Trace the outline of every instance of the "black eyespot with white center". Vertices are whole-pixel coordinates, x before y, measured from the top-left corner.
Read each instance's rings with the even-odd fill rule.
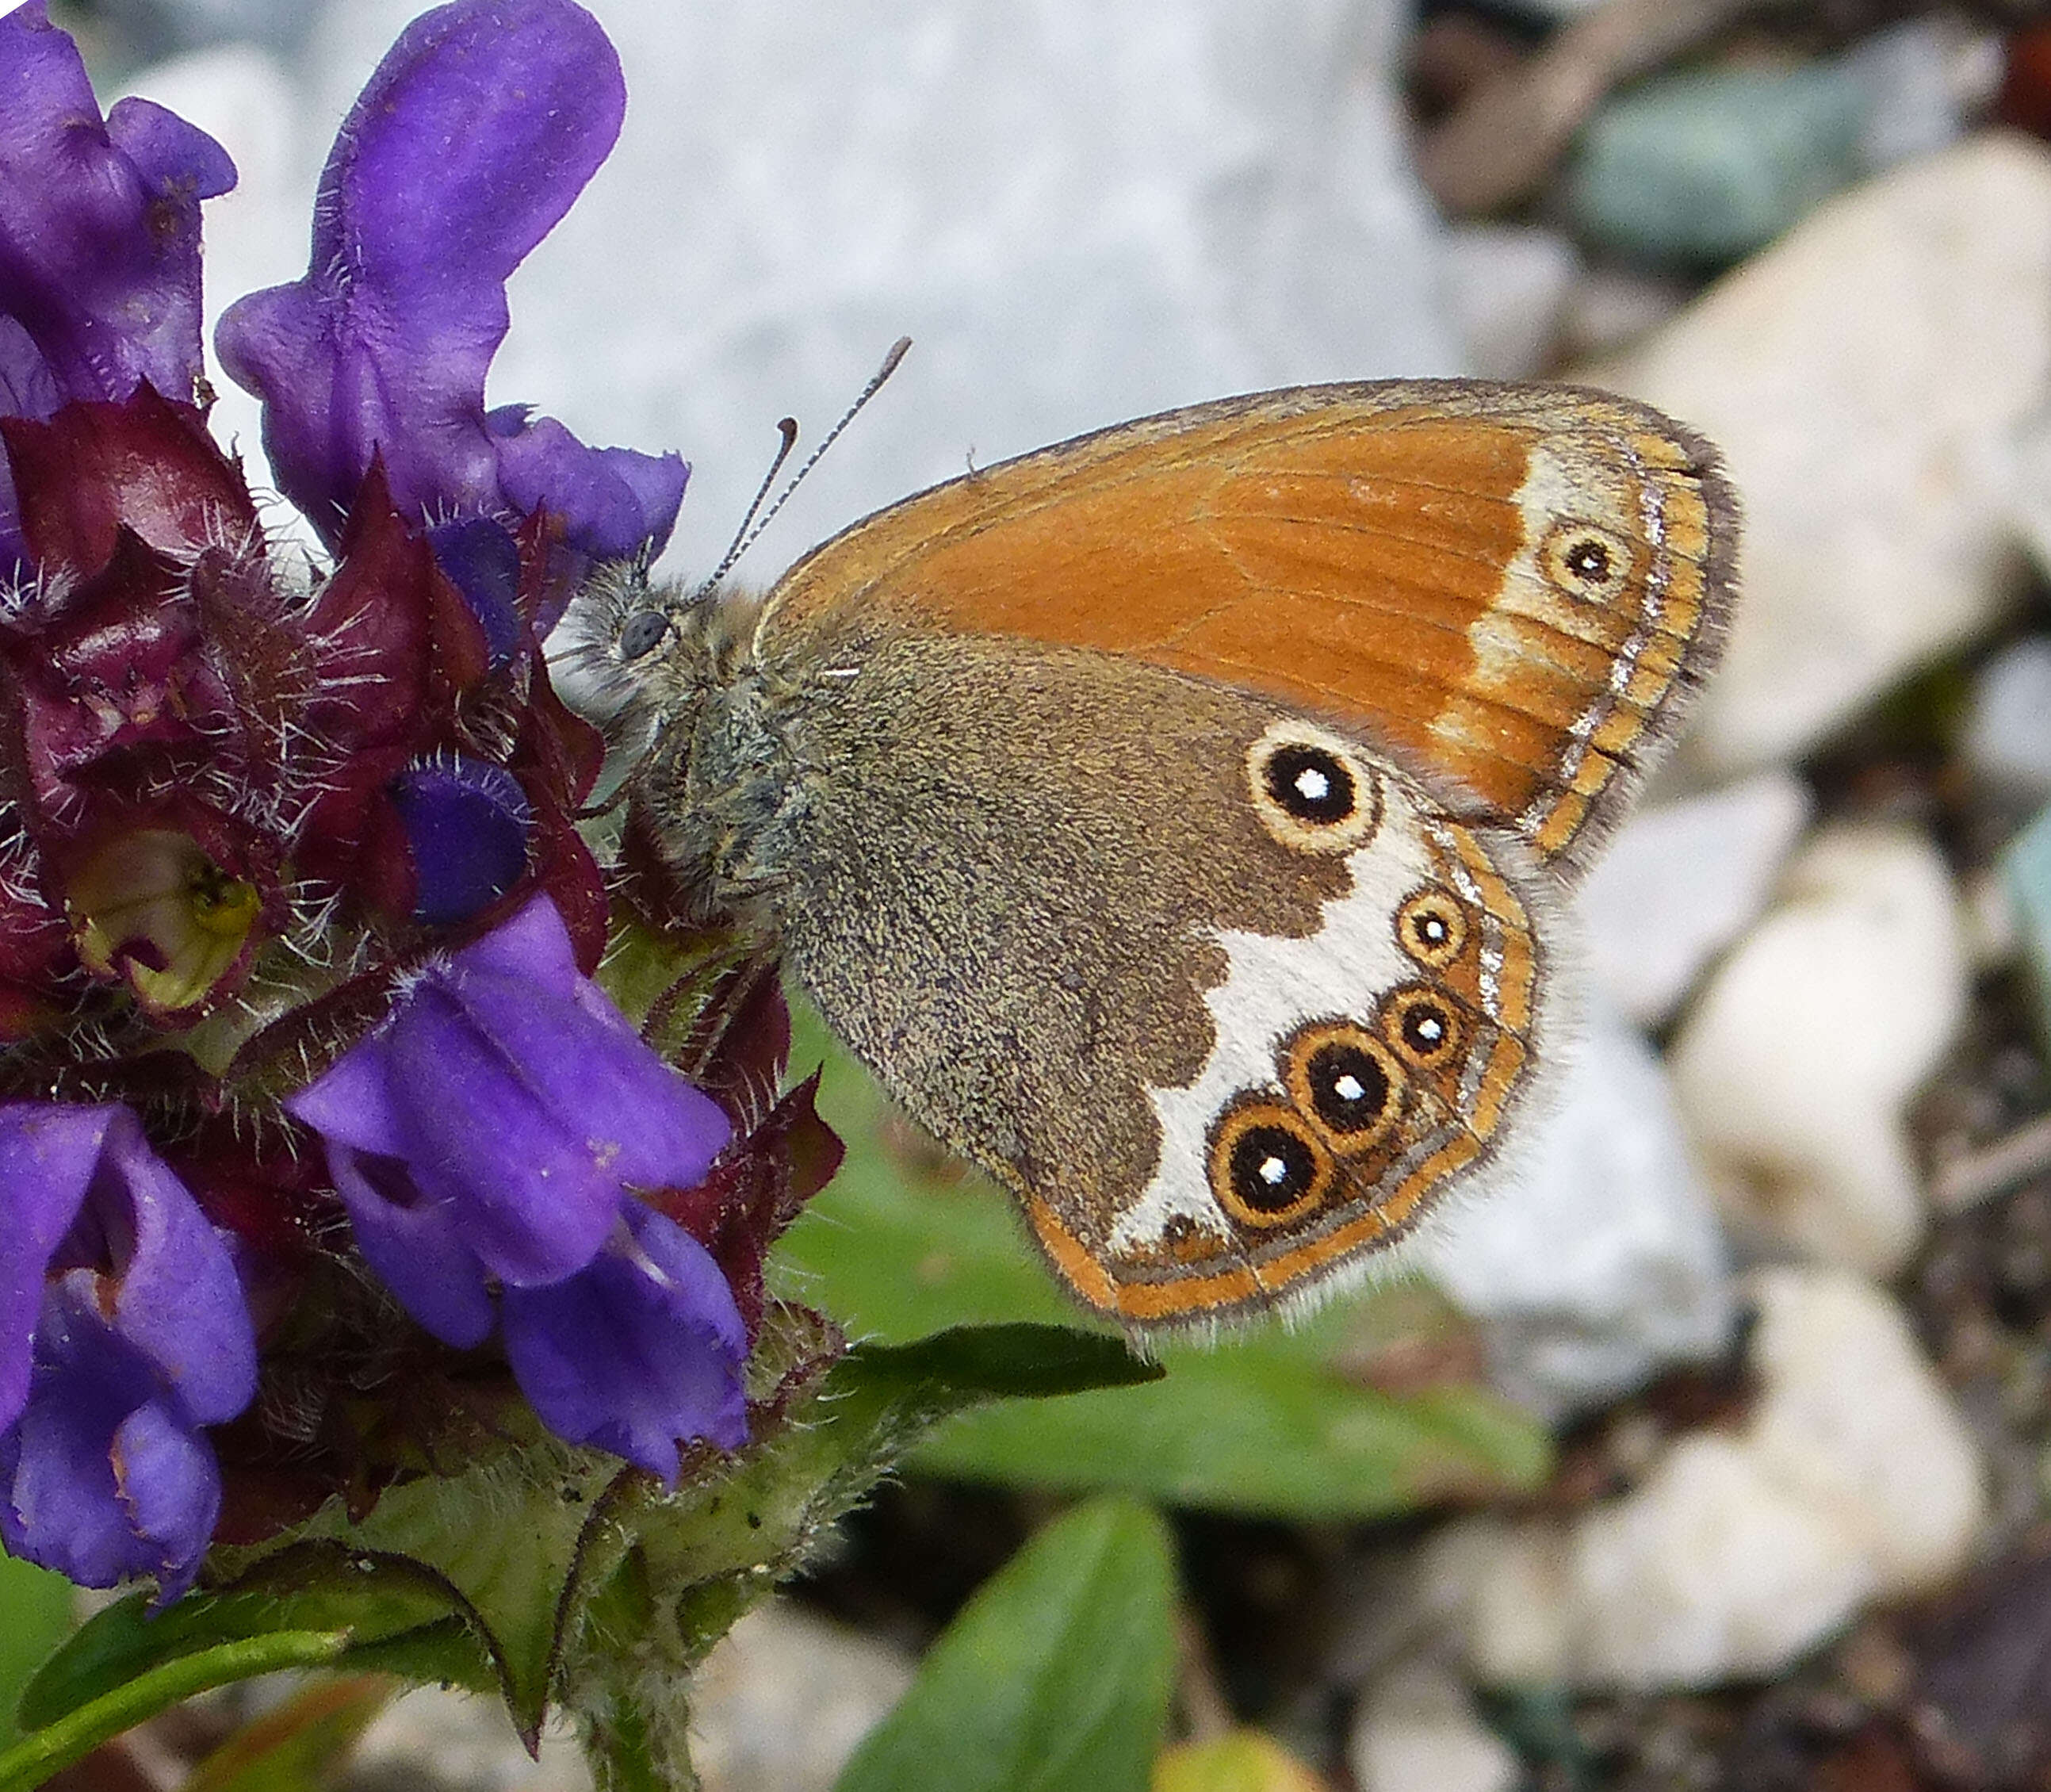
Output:
[[[1277,749],[1268,759],[1265,774],[1268,792],[1277,804],[1300,822],[1326,827],[1345,821],[1355,812],[1357,793],[1352,773],[1336,754],[1318,745],[1294,745]]]
[[[1389,1001],[1383,1019],[1384,1035],[1401,1058],[1419,1068],[1432,1068],[1455,1058],[1463,1044],[1463,1028],[1457,1011],[1451,1003],[1430,988],[1412,988],[1397,992]]]
[[[1467,943],[1468,927],[1465,910],[1449,891],[1429,886],[1408,896],[1397,910],[1395,925],[1398,944],[1408,957],[1429,968],[1440,968],[1458,960]]]
[[[1322,1202],[1331,1186],[1334,1170],[1332,1154],[1304,1118],[1272,1098],[1255,1096],[1229,1109],[1213,1127],[1209,1152],[1212,1191],[1227,1213],[1246,1226],[1272,1227],[1308,1211]]]
[[[1272,724],[1249,749],[1246,765],[1250,792],[1262,823],[1276,841],[1291,850],[1321,853],[1351,851],[1371,836],[1378,822],[1381,796],[1377,775],[1361,749],[1343,738],[1307,722],[1287,718]]]
[[[1291,1105],[1340,1156],[1352,1156],[1378,1143],[1389,1133],[1400,1116],[1405,1086],[1404,1069],[1386,1045],[1367,1028],[1350,1019],[1334,1019],[1308,1023],[1290,1038],[1279,1054],[1279,1066]]]
[[[1630,543],[1610,530],[1583,521],[1570,520],[1555,526],[1542,546],[1540,562],[1548,580],[1568,595],[1585,601],[1605,603],[1620,595],[1632,573],[1633,558]]]

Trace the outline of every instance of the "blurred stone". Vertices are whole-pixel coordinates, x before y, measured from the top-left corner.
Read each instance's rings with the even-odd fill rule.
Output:
[[[1721,776],[1799,753],[1908,671],[1990,627],[2010,593],[2018,563],[2004,462],[2010,433],[2051,397],[2051,151],[2024,138],[1987,135],[1834,199],[1626,357],[1578,376],[1654,402],[1700,429],[1722,448],[1744,505],[1740,589],[1725,662],[1706,691],[1684,749],[1704,772]]]
[[[897,1701],[910,1683],[916,1665],[900,1652],[878,1640],[779,1602],[759,1607],[742,1618],[706,1659],[693,1679],[691,1721],[693,1760],[707,1792],[828,1792],[861,1739]]]
[[[1355,1716],[1346,1746],[1346,1761],[1360,1792],[1513,1792],[1521,1782],[1521,1766],[1515,1753],[1479,1720],[1465,1686],[1444,1668],[1422,1660],[1406,1662],[1385,1675],[1367,1690]]]
[[[351,1760],[346,1783],[349,1792],[589,1792],[593,1778],[573,1736],[553,1730],[544,1736],[539,1761],[529,1758],[501,1701],[437,1687],[422,1687],[409,1691],[394,1701],[365,1731]]]
[[[593,0],[625,67],[631,102],[620,145],[573,209],[511,282],[512,329],[491,377],[493,401],[526,401],[596,442],[681,450],[696,466],[670,564],[701,572],[718,558],[768,461],[780,416],[795,413],[815,441],[903,334],[916,346],[889,388],[804,485],[742,570],[760,580],[830,532],[925,484],[1100,425],[1227,393],[1298,381],[1462,371],[1462,352],[1440,295],[1439,223],[1412,171],[1394,72],[1412,16],[1400,0],[1061,0],[1024,7],[1010,0]],[[314,87],[304,127],[319,143],[419,0],[333,0],[305,65]]]
[[[1647,1027],[1664,1024],[1709,961],[1764,910],[1781,868],[1808,824],[1814,805],[1807,784],[1792,774],[1776,769],[1721,788],[1642,809],[1629,817],[1612,838],[1574,893],[1586,958],[1597,982],[1630,1019]]]
[[[2051,636],[2039,635],[2015,643],[1990,658],[1974,679],[1969,714],[1959,742],[1959,751],[1971,770],[2006,796],[2034,804],[2051,799]]]
[[[1566,299],[1579,270],[1580,256],[1570,241],[1556,232],[1534,226],[1463,222],[1448,229],[1444,245],[1444,276],[1452,316],[1464,344],[1469,369],[1477,377],[1529,380],[1549,367]]]
[[[1778,1673],[1842,1627],[1869,1601],[1926,1591],[1967,1563],[1986,1517],[1983,1465],[1963,1419],[1916,1344],[1904,1314],[1885,1292],[1842,1271],[1783,1267],[1761,1272],[1751,1285],[1760,1315],[1750,1356],[1760,1387],[1752,1414],[1735,1432],[1698,1431],[1675,1440],[1632,1490],[1569,1519],[1472,1520],[1444,1531],[1427,1547],[1422,1597],[1455,1616],[1455,1630],[1477,1675],[1489,1685],[1562,1684],[1588,1689],[1650,1691],[1708,1685]]]
[[[1930,12],[1874,33],[1838,57],[1835,64],[1862,87],[1869,100],[1858,151],[1865,169],[1874,173],[1900,162],[1934,154],[1956,142],[1970,122],[1985,115],[1999,92],[2004,67],[2004,41],[2001,35],[1947,12]]]
[[[1615,354],[1682,311],[1694,295],[1695,283],[1675,274],[1606,263],[1584,268],[1567,295],[1560,324],[1561,354],[1569,359]]]
[[[1886,1291],[1844,1272],[1784,1266],[1758,1270],[1747,1283],[1758,1317],[1750,1342],[1750,1362],[1762,1389],[1743,1438],[1777,1481],[1831,1515],[1870,1567],[1879,1595],[1891,1598],[1928,1592],[1965,1566],[1987,1515],[1983,1469],[1976,1446],[1949,1392],[1922,1353],[1901,1307]]]
[[[1564,1059],[1547,1113],[1505,1171],[1498,1196],[1467,1202],[1431,1228],[1418,1246],[1420,1266],[1482,1328],[1494,1385],[1518,1403],[1553,1419],[1612,1399],[1641,1385],[1663,1366],[1714,1356],[1727,1343],[1733,1313],[1727,1255],[1709,1199],[1694,1168],[1677,1109],[1658,1061],[1635,1030],[1600,1001],[1591,1000],[1572,1041],[1557,1045]]]
[[[1839,65],[1819,61],[1774,70],[1730,66],[1651,79],[1612,99],[1591,118],[1580,135],[1566,176],[1566,198],[1583,232],[1596,242],[1632,258],[1656,264],[1722,266],[1774,240],[1858,172],[1861,140],[1872,97],[1866,87]]]
[[[1967,976],[1962,927],[1948,870],[1929,842],[1904,828],[1838,824],[1820,833],[1790,867],[1779,906],[1725,958],[1686,1017],[1668,1057],[1675,1092],[1726,1218],[1741,1228],[1823,1259],[1884,1277],[1901,1266],[1923,1231],[1925,1206],[1904,1124],[1911,1094],[1936,1066],[1963,1015]]]
[[[2046,808],[2010,843],[2002,859],[2003,880],[2011,902],[2011,910],[2036,996],[2040,1035],[2051,1050],[2051,808]]]
[[[1431,192],[1449,213],[1471,214],[1499,211],[1534,197],[1592,111],[1612,88],[1661,68],[1685,50],[1719,33],[1758,4],[1756,0],[1609,0],[1551,33],[1536,52],[1475,84],[1447,115],[1432,122],[1418,135],[1415,153],[1418,169]]]

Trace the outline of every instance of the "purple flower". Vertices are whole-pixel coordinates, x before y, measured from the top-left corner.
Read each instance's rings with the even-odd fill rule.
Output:
[[[486,372],[508,326],[506,280],[565,212],[613,145],[626,96],[616,54],[594,20],[567,0],[461,0],[416,19],[382,62],[340,131],[318,190],[309,273],[300,282],[245,296],[221,321],[217,342],[229,374],[265,401],[265,440],[279,485],[333,544],[373,456],[381,456],[397,507],[410,518],[518,517],[545,507],[561,520],[568,546],[578,557],[623,557],[666,541],[689,471],[679,457],[585,447],[554,421],[531,419],[521,406],[484,409]]]
[[[69,37],[48,23],[41,0],[31,0],[0,19],[0,413],[45,420],[68,401],[127,399],[145,379],[166,397],[191,403],[201,370],[200,201],[229,191],[236,176],[227,154],[205,134],[149,102],[130,98],[117,104],[104,123],[82,62]],[[0,573],[24,558],[11,481],[0,465]]]
[[[284,1105],[324,1138],[330,1168],[365,1256],[401,1301],[431,1332],[459,1348],[479,1344],[491,1328],[490,1279],[522,1289],[560,1282],[588,1266],[615,1232],[630,1187],[690,1187],[702,1180],[730,1131],[721,1111],[650,1051],[596,986],[577,972],[568,935],[551,902],[539,897],[490,934],[421,973],[389,1022]]]
[[[613,1238],[585,1269],[554,1284],[504,1291],[502,1335],[509,1361],[527,1399],[551,1430],[570,1442],[607,1449],[666,1481],[678,1469],[678,1439],[699,1437],[730,1450],[746,1440],[747,1420],[740,1372],[749,1350],[747,1331],[729,1285],[706,1247],[671,1221],[643,1205],[629,1202]]]
[[[221,1496],[218,1469],[199,1428],[235,1417],[256,1391],[255,1344],[247,1305],[228,1250],[181,1181],[148,1147],[135,1115],[125,1107],[0,1103],[0,1206],[10,1248],[0,1270],[0,1535],[9,1552],[57,1569],[84,1585],[107,1586],[132,1573],[156,1574],[166,1598],[189,1586],[211,1536]]]

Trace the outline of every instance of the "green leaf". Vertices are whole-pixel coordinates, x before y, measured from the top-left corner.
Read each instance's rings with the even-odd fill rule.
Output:
[[[1401,1393],[1370,1385],[1356,1366],[1390,1344],[1448,1324],[1444,1309],[1421,1289],[1397,1287],[1340,1299],[1307,1324],[1253,1326],[1213,1347],[1174,1344],[1159,1350],[1167,1375],[1153,1383],[987,1407],[949,1422],[912,1456],[910,1467],[960,1478],[1069,1490],[1115,1488],[1180,1504],[1299,1520],[1382,1517],[1444,1501],[1533,1489],[1549,1473],[1552,1442],[1545,1428],[1481,1387],[1455,1382]],[[849,1147],[842,1171],[779,1246],[777,1274],[853,1331],[892,1344],[975,1322],[1066,1321],[1115,1332],[1084,1315],[1057,1286],[1007,1198],[987,1184],[884,1141],[904,1128],[866,1074],[828,1044],[815,1019],[801,1015],[800,1067],[821,1051],[830,1056],[818,1105]]]
[[[835,1792],[912,1792],[937,1786],[958,1792],[1144,1792],[1163,1735],[1174,1667],[1173,1562],[1166,1528],[1149,1509],[1121,1498],[1101,1498],[1047,1527],[981,1589],[930,1650],[907,1695],[856,1751]]]
[[[14,1716],[21,1692],[38,1667],[76,1629],[72,1584],[61,1575],[13,1558],[0,1555],[0,1748],[15,1739],[20,1732]]]
[[[463,1632],[462,1602],[447,1587],[414,1565],[311,1543],[279,1551],[225,1589],[192,1593],[153,1615],[146,1594],[133,1594],[96,1614],[34,1676],[22,1696],[19,1714],[25,1729],[42,1729],[167,1669],[178,1669],[195,1690],[268,1669],[265,1645],[275,1645],[281,1662],[335,1664],[367,1669],[422,1660],[431,1647],[435,1673],[475,1684],[480,1676],[480,1657]],[[252,1660],[267,1665],[225,1670]]]

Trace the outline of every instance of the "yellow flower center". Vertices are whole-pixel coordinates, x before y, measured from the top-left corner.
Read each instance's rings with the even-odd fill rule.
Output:
[[[234,965],[260,914],[260,896],[253,885],[225,871],[187,834],[171,830],[143,830],[119,837],[100,850],[71,880],[68,901],[76,944],[84,963],[96,974],[123,976],[146,1008],[162,1013],[186,1008],[201,1001]]]

